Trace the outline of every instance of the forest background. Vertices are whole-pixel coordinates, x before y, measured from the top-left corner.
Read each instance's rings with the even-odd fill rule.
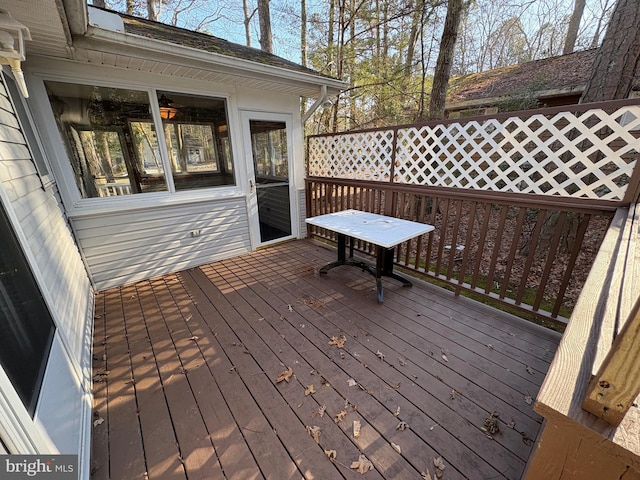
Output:
[[[615,4],[614,0],[273,0],[194,0],[93,0],[100,6],[227,39],[233,42],[260,48],[314,69],[324,74],[349,81],[349,88],[341,93],[330,109],[319,110],[312,123],[319,132],[408,123],[429,118],[429,105],[438,55],[442,52],[447,14],[455,3],[459,9],[453,49],[448,65],[450,78],[587,49],[598,47],[604,35]],[[522,85],[524,92],[543,79],[532,79],[531,86]]]

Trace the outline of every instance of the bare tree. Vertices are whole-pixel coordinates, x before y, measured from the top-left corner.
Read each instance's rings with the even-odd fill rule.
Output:
[[[636,0],[618,0],[616,4],[602,44],[596,57],[590,78],[580,100],[583,103],[625,98],[630,94],[635,74],[639,71],[640,59],[640,2]]]
[[[158,19],[158,14],[156,8],[156,4],[155,0],[147,0],[147,18],[150,20],[157,21]]]
[[[260,30],[260,42],[261,50],[265,51],[269,53],[273,53],[273,45],[271,27],[271,20],[269,8],[269,0],[258,0],[258,11]]]
[[[575,46],[581,21],[584,11],[586,3],[586,0],[574,0],[574,8],[571,16],[567,33],[563,49],[563,54],[568,54],[574,51]]]
[[[446,92],[453,62],[456,41],[460,24],[465,6],[464,0],[449,0],[445,22],[440,44],[440,49],[434,75],[433,83],[429,107],[429,118],[432,119],[444,118]]]
[[[307,21],[306,0],[301,0],[301,13],[300,32],[301,54],[301,63],[303,66],[307,66]]]
[[[256,11],[257,10],[250,11],[248,3],[248,0],[243,0],[244,23],[245,35],[246,45],[250,47],[251,45],[251,32],[250,23],[252,18]]]

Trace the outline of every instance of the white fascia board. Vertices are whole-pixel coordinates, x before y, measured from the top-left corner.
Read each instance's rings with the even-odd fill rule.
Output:
[[[83,48],[103,51],[108,53],[152,59],[158,61],[211,70],[249,78],[261,77],[272,82],[290,84],[305,84],[309,86],[326,86],[330,95],[334,95],[349,87],[348,82],[259,63],[227,56],[190,47],[174,44],[128,33],[124,34],[90,26],[85,37],[74,37],[73,45],[77,48]]]

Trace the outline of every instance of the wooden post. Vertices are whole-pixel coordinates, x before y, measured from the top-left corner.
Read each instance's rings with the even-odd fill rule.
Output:
[[[616,338],[610,351],[597,374],[590,382],[582,408],[615,426],[619,425],[640,392],[640,298],[638,298],[628,320]]]

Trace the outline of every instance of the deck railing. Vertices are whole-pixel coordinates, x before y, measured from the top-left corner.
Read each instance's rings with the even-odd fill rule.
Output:
[[[572,111],[558,108],[494,116],[310,137],[308,141],[307,217],[352,208],[433,224],[436,231],[400,245],[396,252],[396,264],[452,285],[458,293],[463,290],[497,301],[551,322],[566,323],[616,209],[633,203],[638,197],[640,170],[635,168],[640,147],[640,100],[572,106]],[[333,241],[332,233],[313,228],[308,234]],[[372,253],[371,245],[359,244],[360,251]]]

